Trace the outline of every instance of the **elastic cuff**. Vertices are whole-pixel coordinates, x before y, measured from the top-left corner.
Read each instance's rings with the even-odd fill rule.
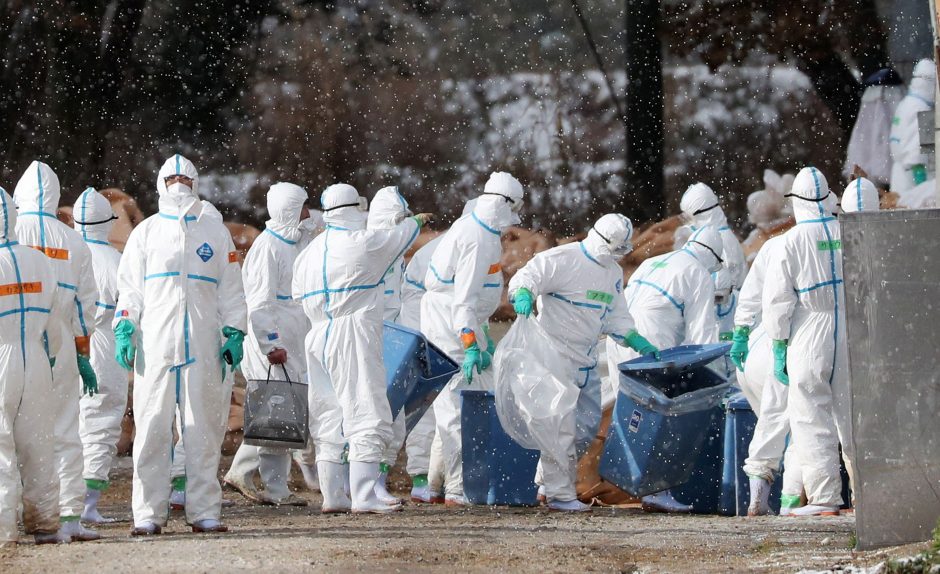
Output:
[[[62,523],[73,522],[78,521],[80,520],[80,516],[76,515],[74,516],[60,516],[59,520],[61,524]]]
[[[428,476],[425,474],[416,475],[412,476],[412,487],[424,487],[428,485]]]
[[[174,477],[171,481],[172,489],[176,491],[185,491],[186,485],[186,476],[181,476],[179,477]]]
[[[109,480],[89,479],[85,479],[85,484],[87,489],[92,490],[99,491],[103,491],[107,489],[109,485]]]
[[[780,499],[782,508],[795,508],[800,506],[801,499],[800,495],[790,495],[782,494]]]

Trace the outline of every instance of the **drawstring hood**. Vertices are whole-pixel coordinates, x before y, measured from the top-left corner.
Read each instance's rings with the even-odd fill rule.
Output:
[[[107,198],[90,186],[79,196],[73,207],[73,215],[74,227],[82,236],[83,240],[89,243],[107,244],[113,221],[117,219]]]
[[[301,187],[291,183],[281,182],[272,185],[268,192],[266,200],[269,219],[265,223],[266,230],[287,241],[296,243],[300,239],[302,234],[300,216],[308,197],[307,192]]]

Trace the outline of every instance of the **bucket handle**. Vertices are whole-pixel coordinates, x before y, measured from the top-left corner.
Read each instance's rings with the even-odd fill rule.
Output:
[[[295,383],[291,380],[287,371],[286,372],[286,367],[283,363],[280,365],[284,374],[286,382],[287,382],[291,385]],[[267,377],[265,382],[266,384],[270,383],[271,379],[271,368],[275,365],[269,364],[267,373]]]

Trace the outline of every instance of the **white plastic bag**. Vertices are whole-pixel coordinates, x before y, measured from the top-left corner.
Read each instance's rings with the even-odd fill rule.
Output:
[[[536,320],[521,317],[516,320],[500,343],[494,359],[496,409],[501,424],[507,433],[523,447],[543,451],[559,461],[566,460],[570,455],[561,444],[574,441],[558,441],[561,433],[570,434],[574,432],[574,411],[579,393],[575,384],[577,369],[571,362],[563,359]]]

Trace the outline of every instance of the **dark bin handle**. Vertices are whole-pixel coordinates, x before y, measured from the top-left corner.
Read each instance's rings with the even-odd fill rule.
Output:
[[[284,364],[280,364],[281,367],[284,373],[285,379],[290,385],[295,384],[291,380]],[[275,365],[269,364],[267,373],[266,384],[271,381],[271,368]]]

